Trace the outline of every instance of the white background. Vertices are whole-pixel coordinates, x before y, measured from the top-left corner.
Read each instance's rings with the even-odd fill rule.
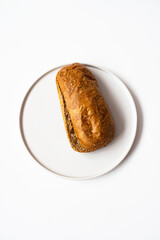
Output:
[[[68,239],[119,240],[160,240],[160,122],[160,83],[160,0],[147,0],[133,1],[121,0],[75,1],[71,0],[33,1],[16,1],[0,0],[0,240],[26,240],[30,239],[47,240],[55,239],[60,240]],[[137,138],[130,153],[123,163],[110,173],[104,176],[92,180],[82,181],[68,180],[56,176],[40,166],[28,153],[21,139],[19,128],[19,111],[25,93],[35,80],[45,72],[56,66],[76,61],[105,67],[120,77],[129,88],[136,103],[139,117]]]

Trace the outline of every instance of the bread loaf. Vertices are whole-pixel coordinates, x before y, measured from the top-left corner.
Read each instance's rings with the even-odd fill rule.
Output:
[[[97,82],[95,78],[91,72],[83,65],[78,63],[74,63],[61,69],[57,74],[56,78],[56,82],[62,113],[66,131],[71,145],[74,150],[80,152],[90,152],[95,150],[108,144],[112,140],[114,136],[115,130],[114,122],[110,111],[102,96],[98,87]]]

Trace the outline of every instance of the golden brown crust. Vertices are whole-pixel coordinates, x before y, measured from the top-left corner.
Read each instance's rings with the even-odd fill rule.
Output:
[[[67,134],[71,144],[74,150],[81,152],[86,152],[93,151],[103,146],[104,146],[112,140],[114,136],[115,130],[113,119],[111,113],[102,96],[98,87],[97,82],[95,78],[89,70],[83,65],[78,63],[75,63],[61,69],[57,74],[56,81],[61,107],[66,129]],[[74,139],[77,138],[77,142],[73,142],[70,131],[68,122],[66,119],[65,111],[69,116],[72,127],[72,133],[74,130]],[[76,144],[79,144],[79,147],[76,147]]]

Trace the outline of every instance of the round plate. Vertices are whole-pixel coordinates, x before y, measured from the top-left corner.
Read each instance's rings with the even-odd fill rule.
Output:
[[[31,86],[25,97],[21,108],[20,119],[20,127],[23,140],[27,148],[33,157],[43,166],[54,173],[65,177],[82,179],[86,179],[96,177],[106,173],[115,168],[125,157],[129,151],[133,143],[136,134],[137,122],[137,114],[135,104],[129,91],[119,78],[108,71],[90,65],[86,65],[96,78],[100,89],[112,113],[115,122],[116,132],[114,139],[107,146],[93,152],[87,153],[79,153],[73,150],[70,145],[65,130],[58,96],[56,86],[56,75],[62,66],[53,69],[42,76]]]

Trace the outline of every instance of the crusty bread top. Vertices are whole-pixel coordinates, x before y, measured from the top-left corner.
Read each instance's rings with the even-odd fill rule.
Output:
[[[75,63],[61,69],[58,73],[56,79],[65,100],[66,105],[71,119],[74,130],[79,141],[82,147],[89,151],[97,149],[105,145],[113,139],[115,130],[114,123],[112,118],[111,113],[102,96],[98,87],[97,82],[95,78],[91,72],[83,65],[78,63]]]

